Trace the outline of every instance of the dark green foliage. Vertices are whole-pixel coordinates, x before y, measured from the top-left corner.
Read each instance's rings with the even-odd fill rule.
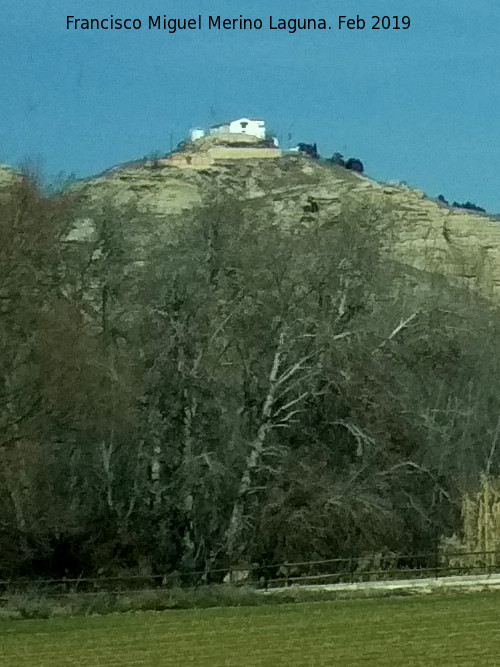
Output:
[[[327,161],[333,164],[345,167],[345,159],[344,159],[342,154],[338,152],[335,152]]]
[[[358,172],[359,173],[363,173],[364,171],[364,167],[362,161],[357,158],[349,158],[346,163],[345,165],[346,169]]]
[[[360,159],[351,157],[352,158],[345,159],[341,153],[335,152],[332,157],[326,160],[329,163],[340,166],[345,167],[346,169],[360,173],[364,173],[364,165]]]
[[[455,201],[451,205],[455,207],[473,211],[478,212],[487,212],[484,208],[479,206],[473,202],[467,201],[464,203],[459,203]]]
[[[317,148],[317,143],[311,144],[303,143],[299,143],[298,146],[300,152],[305,154],[314,159],[319,159],[319,154]]]
[[[472,202],[468,201],[464,203],[460,203],[456,201],[452,201],[454,202],[450,205],[456,208],[460,208],[472,211],[485,213],[486,209]],[[441,194],[436,198],[441,204],[449,205],[448,200]]]

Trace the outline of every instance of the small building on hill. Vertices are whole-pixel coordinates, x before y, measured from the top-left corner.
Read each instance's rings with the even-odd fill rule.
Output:
[[[209,131],[210,135],[225,134],[245,134],[253,136],[259,139],[264,140],[266,136],[265,120],[257,119],[242,118],[239,119],[212,126],[210,127]]]

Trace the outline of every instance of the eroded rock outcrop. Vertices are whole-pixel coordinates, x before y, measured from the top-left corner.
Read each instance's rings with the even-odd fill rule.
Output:
[[[251,215],[279,217],[279,224],[286,228],[315,223],[333,224],[340,219],[342,210],[356,208],[374,215],[380,228],[385,252],[389,258],[414,270],[443,275],[455,282],[480,290],[485,295],[500,298],[500,222],[488,216],[447,207],[426,198],[422,192],[403,185],[381,184],[336,166],[323,164],[302,156],[285,154],[274,159],[259,158],[258,150],[251,143],[252,155],[241,148],[239,159],[212,158],[206,168],[175,166],[175,161],[148,160],[113,170],[97,178],[89,180],[79,186],[89,201],[109,200],[119,207],[135,206],[140,212],[148,211],[154,220],[159,237],[165,238],[174,219],[204,203],[233,198],[251,208]],[[87,238],[92,234],[91,221],[84,219],[81,223],[83,236]],[[141,230],[139,236],[147,245],[146,230]],[[211,150],[213,142],[208,142],[205,150]],[[78,231],[73,230],[73,239],[78,239]],[[202,155],[203,147],[192,154]],[[130,229],[133,237],[139,231]]]

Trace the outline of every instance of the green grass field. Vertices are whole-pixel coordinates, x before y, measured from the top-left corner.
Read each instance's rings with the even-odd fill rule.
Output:
[[[141,612],[100,616],[0,622],[0,666],[7,667],[69,667],[74,665],[91,667],[174,666],[273,666],[341,666],[400,667],[408,665],[468,667],[500,665],[500,592],[473,593],[376,599],[363,599],[287,604],[277,606],[221,608],[159,612]]]

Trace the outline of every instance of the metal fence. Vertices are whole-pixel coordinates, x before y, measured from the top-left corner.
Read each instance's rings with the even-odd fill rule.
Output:
[[[279,565],[257,566],[249,568],[232,567],[226,577],[232,584],[241,585],[257,579],[269,587],[278,587],[296,584],[301,585],[324,584],[357,583],[369,581],[382,581],[408,579],[441,578],[449,576],[500,573],[500,551],[484,551],[464,552],[431,552],[416,554],[373,554],[360,557],[347,557],[316,561],[287,562]]]
[[[75,595],[93,595],[105,593],[124,595],[155,590],[166,590],[179,587],[187,589],[197,588],[214,583],[225,584],[231,586],[250,586],[256,588],[274,588],[295,585],[305,585],[338,584],[409,579],[414,580],[425,578],[443,578],[454,575],[500,574],[500,551],[450,552],[435,552],[409,555],[377,553],[360,557],[346,557],[315,561],[303,561],[268,564],[239,565],[207,571],[173,572],[155,575],[127,575],[49,579],[10,579],[0,580],[0,601],[6,601],[14,595],[34,594],[57,598]]]

